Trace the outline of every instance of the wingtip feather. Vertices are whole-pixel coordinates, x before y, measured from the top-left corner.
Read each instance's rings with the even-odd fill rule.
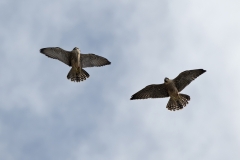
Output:
[[[40,51],[40,53],[43,53],[45,48],[41,48]]]
[[[138,95],[135,94],[131,96],[130,100],[137,100],[142,99],[136,96]]]
[[[206,72],[206,70],[202,69],[201,68],[202,74]]]

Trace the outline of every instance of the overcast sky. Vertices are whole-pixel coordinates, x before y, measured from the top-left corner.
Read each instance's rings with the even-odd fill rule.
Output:
[[[140,0],[107,0],[103,1],[97,0],[0,0],[0,156],[0,160],[160,160],[240,160],[240,107],[239,103],[240,93],[240,68],[240,1],[234,0],[223,1],[213,0],[192,1],[188,0],[152,0],[148,1]],[[172,112],[166,109],[168,98],[129,101],[131,95],[150,84],[158,84],[163,83],[165,77],[175,78],[181,71],[202,68],[208,71],[188,85],[182,92],[191,96],[191,101],[183,110]],[[83,53],[93,53],[105,57],[113,63],[109,66],[94,68],[85,68],[91,77],[81,83],[73,83],[66,78],[70,68],[62,62],[46,57],[38,51],[45,47],[60,47],[66,50],[71,50],[75,47],[79,47]]]

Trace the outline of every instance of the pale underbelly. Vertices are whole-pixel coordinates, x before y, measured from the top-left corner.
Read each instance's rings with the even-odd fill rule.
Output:
[[[171,98],[176,98],[177,99],[179,95],[178,91],[175,87],[171,86],[168,86],[168,93]]]

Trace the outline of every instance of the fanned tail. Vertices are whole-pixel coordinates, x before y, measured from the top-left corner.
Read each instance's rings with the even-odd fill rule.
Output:
[[[179,99],[176,99],[170,98],[166,108],[169,110],[173,111],[178,110],[184,109],[182,108],[185,107],[188,103],[189,100],[190,102],[190,96],[185,94],[179,94]]]
[[[80,72],[80,68],[77,69],[72,67],[67,76],[67,78],[71,80],[71,81],[78,82],[86,80],[89,76],[89,74],[83,69],[82,68]]]

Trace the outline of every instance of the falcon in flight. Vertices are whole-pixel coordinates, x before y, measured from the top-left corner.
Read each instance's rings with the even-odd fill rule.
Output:
[[[79,48],[75,47],[72,51],[67,51],[62,49],[58,47],[50,47],[48,48],[44,48],[40,49],[40,53],[41,53],[51,58],[56,59],[72,67],[67,76],[67,78],[71,80],[72,81],[78,82],[86,80],[89,76],[89,74],[82,68],[91,67],[98,67],[112,64],[106,58],[93,54],[82,54]]]
[[[155,98],[159,98],[170,97],[166,107],[169,110],[173,111],[182,109],[187,105],[190,100],[190,96],[185,94],[181,94],[180,92],[195,79],[206,71],[207,70],[200,69],[196,69],[194,70],[187,70],[181,73],[174,79],[165,78],[163,84],[155,84],[149,85],[133,95],[132,96],[130,100],[140,99]]]

